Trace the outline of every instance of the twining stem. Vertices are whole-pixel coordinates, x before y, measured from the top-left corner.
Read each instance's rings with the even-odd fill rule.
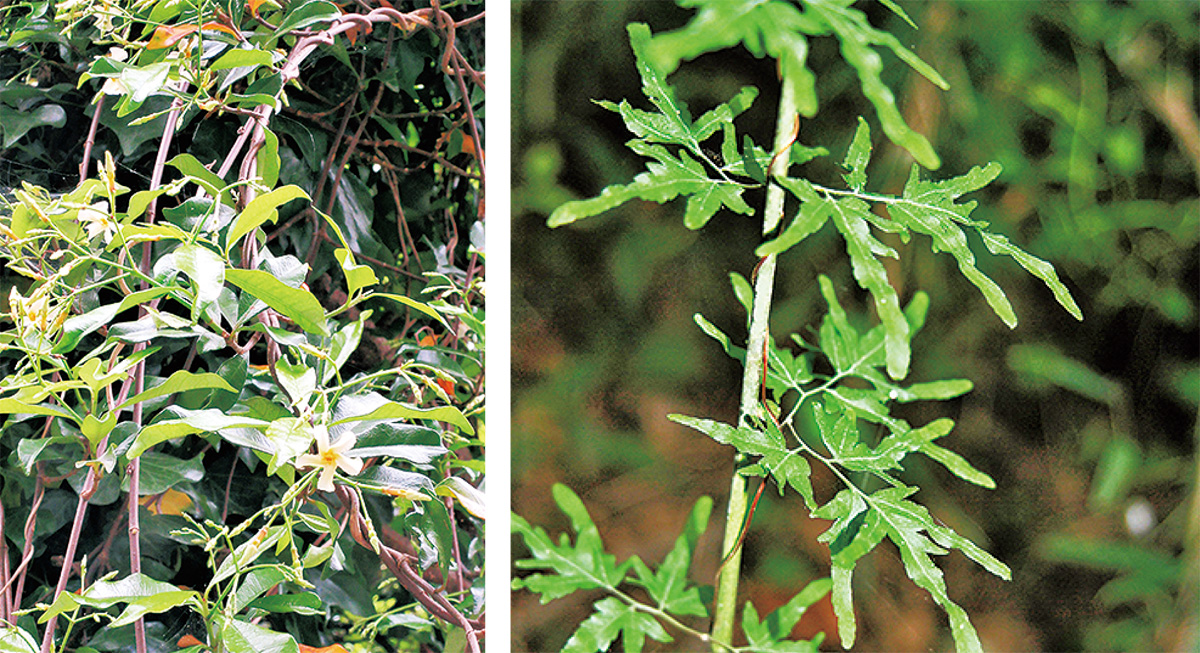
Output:
[[[733,550],[737,543],[739,530],[747,508],[748,498],[748,480],[737,471],[749,461],[740,453],[735,456],[735,471],[732,476],[722,552],[728,559],[718,577],[712,630],[713,652],[719,653],[731,644],[737,600],[737,587],[739,582],[741,550]],[[739,427],[748,426],[751,417],[761,417],[759,397],[762,373],[765,363],[763,354],[769,333],[769,318],[776,264],[776,255],[769,255],[760,262],[755,282],[738,422]],[[782,91],[778,110],[774,153],[789,148],[794,138],[794,125],[798,112],[792,84],[781,84]],[[784,190],[778,184],[769,184],[763,215],[764,234],[775,228],[781,221],[784,203]],[[771,167],[770,175],[784,175],[787,169],[791,154],[785,153],[776,157]]]

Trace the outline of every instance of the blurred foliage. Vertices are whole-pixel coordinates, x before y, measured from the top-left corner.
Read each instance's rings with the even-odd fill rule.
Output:
[[[1005,330],[949,262],[893,240],[905,263],[888,271],[902,299],[921,289],[933,297],[928,323],[914,345],[913,379],[968,377],[976,387],[951,409],[905,406],[909,420],[956,419],[956,449],[997,481],[995,493],[941,491],[950,478],[933,466],[912,465],[931,510],[1013,568],[1013,584],[986,584],[962,557],[947,558],[947,583],[976,623],[987,650],[1136,650],[1181,648],[1195,632],[1197,596],[1180,580],[1196,570],[1196,446],[1200,390],[1200,333],[1197,328],[1200,229],[1199,10],[1192,2],[942,2],[906,7],[921,30],[915,31],[880,4],[862,3],[872,23],[895,35],[950,82],[947,93],[893,61],[883,72],[907,123],[930,140],[943,165],[935,178],[960,174],[981,161],[999,160],[1005,173],[980,194],[975,216],[1055,266],[1088,318],[1081,324],[1054,308],[1054,296],[1012,266],[980,258],[980,268],[1006,289],[1022,323],[1015,334]],[[633,203],[567,231],[546,229],[545,219],[558,205],[632,178],[642,164],[620,145],[630,137],[619,118],[591,100],[640,96],[622,26],[647,21],[655,33],[681,27],[691,13],[670,3],[521,3],[514,6],[513,379],[513,506],[523,517],[555,533],[568,526],[551,503],[550,486],[561,480],[581,495],[611,551],[662,559],[696,495],[724,496],[732,462],[719,447],[665,420],[667,412],[735,417],[739,371],[690,321],[694,307],[736,339],[742,318],[724,270],[751,274],[750,244],[760,242],[757,219],[728,217],[693,233],[677,228],[684,204]],[[764,612],[787,601],[804,579],[827,573],[828,557],[812,542],[824,526],[781,509],[765,496],[746,544],[744,592]],[[925,650],[944,642],[936,612],[905,585],[899,558],[885,556],[859,571],[859,592],[873,593],[859,616],[861,650]],[[763,93],[741,120],[757,142],[770,142],[777,82],[773,68],[738,49],[683,64],[670,80],[698,114],[752,83]],[[772,323],[778,332],[814,330],[822,308],[815,273],[828,273],[841,296],[859,297],[836,235],[818,233],[781,258]],[[844,116],[872,113],[830,38],[808,43],[821,108],[801,125],[800,141],[843,152],[854,134]],[[558,624],[588,614],[587,596],[536,607],[515,596],[513,648],[539,651],[555,645]],[[876,185],[898,194],[912,161],[904,151],[884,142],[870,171]],[[836,631],[831,610],[818,604],[797,627],[797,636]],[[717,569],[717,536],[709,536],[696,548],[697,577]],[[838,181],[836,162],[825,157],[805,166],[812,180]]]

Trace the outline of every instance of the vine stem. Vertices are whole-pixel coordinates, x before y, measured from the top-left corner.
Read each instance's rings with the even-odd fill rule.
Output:
[[[732,476],[721,557],[728,558],[718,577],[712,630],[713,652],[719,653],[731,647],[740,573],[741,548],[736,549],[739,531],[747,508],[749,496],[747,478],[737,472],[749,461],[740,453],[735,456],[735,470]],[[777,258],[773,253],[761,261],[754,283],[753,300],[739,411],[739,427],[747,426],[751,417],[761,417],[759,398],[766,342],[769,335],[769,316]],[[792,84],[783,83],[778,108],[774,151],[778,153],[790,147],[795,137],[793,129],[798,112]],[[763,218],[763,234],[772,230],[781,222],[784,204],[784,190],[776,183],[768,186]],[[773,161],[770,171],[771,175],[785,175],[791,155],[784,153]]]

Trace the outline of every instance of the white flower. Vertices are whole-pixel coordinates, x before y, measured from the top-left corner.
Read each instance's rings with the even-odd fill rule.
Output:
[[[16,324],[20,333],[25,335],[31,332],[38,332],[44,335],[49,335],[59,329],[68,315],[65,305],[52,303],[46,294],[44,286],[40,287],[28,298],[22,297],[14,285],[10,292],[9,300],[11,317]]]
[[[295,459],[295,464],[299,467],[318,467],[322,468],[317,486],[319,490],[327,492],[334,491],[333,479],[335,472],[335,468],[339,468],[348,475],[353,476],[362,471],[363,460],[348,456],[344,454],[356,444],[356,438],[352,435],[346,435],[342,437],[334,444],[330,445],[328,429],[325,425],[318,425],[313,428],[316,439],[318,450],[318,454],[302,454]]]
[[[108,211],[108,204],[105,200],[87,207],[81,208],[78,214],[78,219],[86,228],[89,239],[102,235],[106,243],[110,242],[113,235],[118,231],[118,225]]]

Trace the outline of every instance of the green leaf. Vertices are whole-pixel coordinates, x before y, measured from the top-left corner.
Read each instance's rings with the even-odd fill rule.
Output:
[[[30,130],[38,127],[47,126],[57,128],[62,127],[66,121],[66,113],[62,106],[55,104],[44,104],[31,111],[22,111],[13,109],[0,103],[0,129],[4,134],[2,150],[10,148],[15,144]]]
[[[264,186],[272,189],[278,181],[281,164],[281,159],[279,155],[279,138],[271,129],[264,128],[263,137],[265,141],[256,154],[256,168]]]
[[[316,372],[301,362],[293,363],[285,356],[281,356],[276,365],[276,375],[279,383],[291,400],[291,405],[307,405],[316,388]]]
[[[618,635],[622,635],[623,650],[632,653],[641,653],[647,636],[659,642],[670,642],[674,640],[654,617],[639,611],[636,607],[625,603],[615,597],[607,597],[595,603],[592,615],[582,622],[563,647],[562,653],[601,653],[608,650]]]
[[[26,631],[16,626],[5,626],[0,628],[0,653],[38,653],[40,647],[34,638]]]
[[[215,432],[221,429],[246,427],[265,428],[269,423],[262,420],[246,417],[226,415],[221,411],[214,409],[190,410],[178,407],[172,407],[163,413],[181,415],[181,417],[157,422],[143,427],[125,455],[131,459],[136,458],[152,446],[164,441],[197,433]]]
[[[627,126],[640,139],[629,142],[629,147],[637,153],[655,161],[647,163],[647,171],[636,176],[632,184],[607,186],[597,198],[564,203],[551,214],[547,225],[557,227],[604,212],[632,199],[641,199],[663,203],[682,195],[689,195],[684,218],[685,225],[692,230],[702,228],[722,206],[741,214],[751,214],[752,210],[742,197],[745,186],[719,172],[721,178],[710,178],[705,163],[716,168],[699,144],[749,106],[758,91],[745,87],[730,101],[710,111],[694,124],[685,105],[678,101],[649,52],[650,32],[646,24],[634,23],[627,26],[644,92],[658,111],[654,113],[634,108],[625,100],[618,104],[603,101],[599,104],[621,114]],[[739,162],[743,174],[750,175],[755,164],[761,168],[757,151],[747,142],[747,154],[754,152],[754,163]],[[677,145],[685,148],[676,152],[655,143]],[[726,127],[726,140],[728,144],[732,132]]]
[[[341,14],[336,5],[326,0],[311,0],[299,5],[291,5],[292,9],[283,17],[272,37],[277,38],[291,31],[302,29],[320,22],[332,20]]]
[[[993,163],[982,169],[976,167],[965,175],[942,182],[926,182],[919,179],[917,166],[913,167],[901,201],[889,203],[889,213],[896,220],[914,231],[931,236],[935,250],[950,253],[956,260],[961,271],[968,280],[979,288],[994,311],[1011,328],[1016,326],[1017,318],[1002,289],[975,267],[975,258],[968,245],[965,235],[956,222],[961,222],[975,226],[979,224],[966,218],[975,207],[975,202],[958,205],[953,202],[959,195],[979,189],[1000,174],[1000,165]]]
[[[751,601],[746,601],[743,612],[742,627],[748,641],[749,648],[758,651],[769,651],[783,653],[817,653],[819,644],[823,641],[823,633],[810,641],[788,642],[792,630],[810,607],[831,591],[832,583],[831,579],[820,579],[811,582],[787,603],[781,606],[759,622],[757,611]]]
[[[147,400],[190,390],[205,389],[217,389],[235,393],[234,388],[218,374],[210,373],[203,373],[197,374],[183,370],[179,370],[174,373],[162,383],[148,389],[128,399],[117,407],[118,410],[126,408]]]
[[[342,248],[337,248],[334,253],[345,276],[351,298],[361,289],[380,283],[371,266],[357,264],[349,250]]]
[[[917,489],[901,486],[880,490],[869,498],[874,513],[879,515],[879,525],[900,551],[905,570],[914,583],[929,592],[933,599],[946,611],[957,651],[982,652],[982,647],[977,634],[965,611],[949,598],[942,572],[934,564],[929,555],[942,555],[947,552],[939,543],[947,546],[959,544],[967,541],[957,536],[950,538],[933,520],[925,508],[905,499]],[[988,560],[984,567],[1006,579],[1010,574],[1007,567],[987,555]],[[973,560],[981,550],[959,546]],[[921,533],[922,529],[931,533],[938,531],[938,543]]]
[[[264,651],[271,651],[281,653],[299,653],[298,645],[291,635],[274,631],[237,619],[229,619],[224,622],[221,632],[223,645],[229,653],[260,653]]]
[[[656,573],[639,560],[634,559],[633,568],[639,578],[640,582],[660,609],[675,615],[707,616],[707,612],[698,587],[694,586],[689,587],[688,576],[697,542],[705,530],[712,511],[712,500],[708,497],[701,497],[691,511],[682,533],[677,539],[673,548],[664,559]]]
[[[960,379],[946,380],[914,384],[906,388],[893,390],[889,395],[891,399],[903,403],[919,400],[945,400],[957,397],[973,390],[973,384],[970,380]]]
[[[483,492],[476,488],[460,477],[450,476],[437,485],[436,494],[440,496],[449,496],[454,498],[472,515],[481,519],[485,519],[486,507],[486,498]]]
[[[208,585],[210,590],[223,581],[246,569],[265,552],[275,545],[288,530],[287,526],[271,526],[257,531],[253,537],[239,545],[223,560]]]
[[[447,454],[448,450],[440,444],[441,436],[439,431],[427,427],[405,424],[385,423],[376,425],[357,437],[356,446],[346,454],[362,458],[383,456],[396,458],[417,464],[427,464],[439,456]]]
[[[373,466],[353,478],[354,483],[366,490],[374,491],[390,496],[396,496],[413,500],[424,500],[430,498],[436,494],[435,486],[429,478],[421,474],[405,471],[383,466]]]
[[[800,199],[802,203],[795,219],[778,237],[759,246],[754,253],[760,257],[775,254],[781,254],[821,228],[832,214],[833,202],[818,195],[810,183],[801,179],[780,178],[778,181]]]
[[[370,296],[373,298],[383,298],[392,300],[410,307],[423,313],[433,318],[448,329],[450,328],[446,321],[445,317],[430,305],[411,298],[406,296],[388,293],[375,293]]]
[[[265,303],[274,310],[290,319],[307,332],[325,336],[330,335],[326,325],[325,312],[320,303],[312,293],[306,290],[288,286],[269,273],[259,270],[230,269],[225,272],[227,281]]]
[[[235,204],[232,194],[222,179],[203,165],[194,155],[184,153],[176,156],[165,164],[175,168],[181,173],[190,177],[213,198],[217,198],[220,203],[231,206]]]
[[[859,124],[843,165],[851,172],[844,176],[847,186],[857,192],[861,192],[865,187],[867,179],[866,174],[866,169],[871,153],[871,143],[868,124],[860,115],[858,119]]]
[[[355,398],[344,398],[339,403],[335,421],[330,424],[330,427],[357,421],[380,421],[424,419],[447,422],[455,426],[468,435],[474,435],[474,429],[460,410],[452,406],[444,406],[429,408],[421,408],[387,400],[374,393],[369,393]],[[364,408],[368,408],[367,412],[358,413]],[[350,414],[343,416],[343,411]]]
[[[1010,256],[1029,272],[1043,281],[1051,290],[1056,300],[1076,319],[1082,321],[1084,316],[1066,286],[1061,283],[1052,265],[1019,249],[1004,236],[980,230],[981,235],[988,250],[994,254],[1004,254]]]
[[[139,496],[144,496],[160,494],[182,483],[195,483],[204,479],[205,469],[200,453],[187,461],[176,457],[155,452],[145,452],[140,458]],[[123,490],[128,491],[128,479],[123,479]]]
[[[1009,348],[1006,359],[1009,368],[1034,387],[1039,388],[1051,386],[1061,388],[1097,402],[1110,406],[1117,406],[1125,401],[1126,393],[1121,384],[1097,372],[1083,363],[1067,356],[1049,345],[1015,345]]]
[[[248,46],[240,48],[231,49],[211,63],[208,68],[215,71],[243,67],[251,67],[268,66],[273,63],[273,57],[271,52],[258,49]]]
[[[592,589],[613,589],[624,580],[629,563],[618,566],[613,555],[605,553],[600,535],[593,521],[577,495],[564,485],[555,483],[551,491],[560,509],[570,518],[572,530],[577,534],[574,545],[564,533],[558,544],[552,541],[544,529],[532,526],[517,514],[512,515],[512,531],[521,536],[533,558],[516,560],[515,565],[520,569],[540,569],[553,572],[549,574],[536,573],[512,579],[512,589],[525,589],[539,594],[543,604],[579,590]]]
[[[880,243],[871,234],[867,223],[861,215],[869,212],[867,205],[856,198],[846,198],[833,203],[832,218],[835,225],[845,238],[854,276],[859,285],[871,293],[885,332],[885,346],[888,374],[895,379],[903,379],[907,374],[911,356],[909,325],[901,309],[898,296],[888,279],[886,269],[875,255],[883,255],[899,258],[894,251]]]
[[[80,594],[65,592],[39,617],[38,623],[44,623],[51,618],[82,605],[102,609],[123,603],[129,604],[124,613],[109,626],[117,627],[131,623],[145,614],[163,612],[192,601],[201,595],[191,590],[181,590],[173,585],[139,574],[133,574],[117,581],[97,581]]]
[[[82,338],[104,326],[111,324],[118,314],[133,307],[165,295],[173,289],[169,287],[156,287],[129,294],[119,303],[100,306],[83,314],[70,317],[63,324],[63,332],[60,340],[53,349],[53,353],[60,354],[71,353]]]
[[[811,468],[806,458],[796,450],[789,450],[781,433],[771,423],[766,432],[747,427],[738,428],[716,421],[672,414],[667,418],[700,431],[722,444],[734,445],[740,452],[762,457],[760,464],[778,480],[781,493],[786,485],[800,493],[810,507],[815,505],[810,478]]]
[[[55,405],[43,404],[29,404],[17,399],[11,398],[0,399],[0,414],[17,414],[38,415],[54,417],[65,417],[74,421],[78,422],[77,417],[67,409]]]
[[[324,604],[319,595],[312,592],[302,592],[298,593],[273,595],[259,597],[246,606],[250,609],[257,609],[280,614],[324,615]]]
[[[272,476],[282,465],[290,463],[294,458],[308,450],[313,442],[315,437],[312,426],[305,420],[294,417],[284,417],[272,421],[265,431],[265,435],[272,445],[272,456],[268,464],[267,473]]]
[[[753,210],[742,198],[743,186],[732,182],[710,178],[702,165],[685,152],[681,152],[676,156],[662,146],[645,144],[634,141],[629,145],[636,153],[657,160],[647,164],[647,171],[637,175],[629,185],[610,185],[596,198],[568,202],[555,209],[547,223],[550,227],[562,226],[583,218],[594,216],[635,198],[662,203],[672,200],[682,194],[689,196],[685,216],[685,225],[691,229],[699,229],[723,206],[742,214],[751,214]]]
[[[696,323],[706,335],[708,335],[721,344],[725,353],[735,360],[744,361],[745,357],[745,348],[734,345],[731,338],[697,312],[693,318]]]
[[[298,186],[288,185],[255,197],[237,217],[232,224],[227,235],[225,250],[226,256],[241,238],[268,221],[273,223],[277,220],[279,207],[297,198],[310,199],[306,192]]]
[[[934,70],[904,46],[892,35],[872,27],[863,12],[847,7],[845,3],[822,0],[807,3],[805,7],[822,20],[838,38],[843,58],[857,71],[864,95],[875,108],[884,131],[893,142],[909,151],[917,161],[927,168],[936,170],[940,165],[940,159],[925,137],[914,131],[906,124],[897,106],[893,92],[882,81],[882,59],[872,46],[882,46],[888,48],[899,58],[939,87],[948,88],[947,82]]]

